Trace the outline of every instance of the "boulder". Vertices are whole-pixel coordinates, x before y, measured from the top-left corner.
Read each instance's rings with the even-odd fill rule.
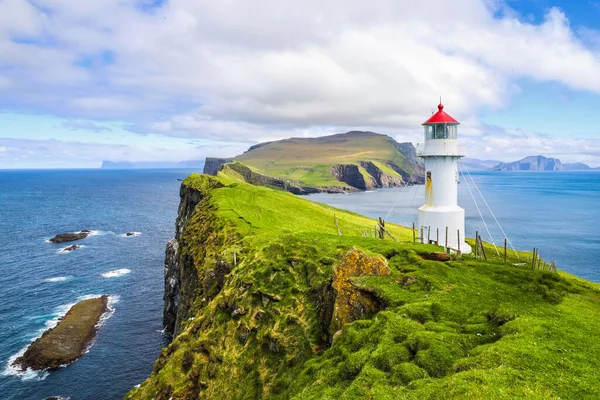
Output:
[[[446,253],[442,252],[433,252],[429,253],[424,253],[420,255],[426,260],[437,261],[445,262],[451,260],[451,256]]]
[[[333,306],[333,312],[329,326],[329,334],[332,336],[336,332],[342,329],[345,324],[354,321],[368,317],[385,308],[385,303],[374,294],[364,289],[356,287],[352,282],[353,277],[369,275],[386,276],[391,275],[391,270],[385,258],[381,256],[370,256],[358,249],[354,248],[349,251],[341,260],[339,264],[335,269],[332,283],[332,287],[335,298]]]

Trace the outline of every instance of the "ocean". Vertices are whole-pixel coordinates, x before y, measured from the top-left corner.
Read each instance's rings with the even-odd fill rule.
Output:
[[[64,171],[0,171],[0,269],[0,399],[42,399],[51,395],[73,399],[119,399],[151,373],[152,366],[166,339],[162,333],[162,323],[164,250],[167,241],[173,237],[179,197],[179,178],[185,178],[192,170],[68,170]],[[473,172],[473,178],[516,248],[528,250],[538,247],[543,258],[557,261],[558,268],[600,283],[600,238],[598,225],[600,221],[600,172]],[[8,364],[74,303],[88,295],[110,294],[112,311],[102,323],[94,343],[85,355],[70,365],[51,373],[19,373]],[[404,188],[392,188],[353,194],[312,194],[309,199],[410,226],[416,219],[416,208],[423,203],[423,185]],[[459,186],[459,202],[467,211],[467,234],[473,237],[477,229],[485,240],[490,240],[469,193],[477,190],[465,180]],[[71,253],[60,252],[67,244],[51,244],[46,241],[58,233],[78,231],[83,229],[93,230],[93,235],[76,243],[85,246]],[[480,199],[480,206],[496,244],[503,241],[503,236]],[[135,236],[125,237],[125,232],[137,232]]]
[[[162,331],[162,321],[164,253],[166,242],[173,237],[179,197],[179,179],[186,176],[192,171],[180,170],[148,170],[126,171],[90,170],[64,170],[60,171],[0,171],[0,239],[0,399],[43,399],[50,396],[60,396],[73,399],[119,399],[151,373],[153,363],[165,342]],[[66,312],[70,305],[85,297],[100,294],[111,295],[110,306],[114,311],[103,321],[96,338],[88,353],[70,365],[51,373],[18,373],[8,365],[10,360]],[[77,242],[53,244],[46,241],[58,233],[77,231],[91,229],[94,234]],[[70,253],[61,252],[62,248],[75,243],[85,246]],[[136,232],[136,236],[126,237],[125,232]]]

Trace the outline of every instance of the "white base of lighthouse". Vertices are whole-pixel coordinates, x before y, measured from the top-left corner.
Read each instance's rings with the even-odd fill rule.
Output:
[[[437,206],[423,205],[418,210],[418,227],[420,227],[419,236],[423,230],[423,243],[434,243],[437,241],[439,245],[444,246],[447,244],[450,248],[456,250],[460,249],[461,253],[466,254],[470,254],[472,250],[470,246],[465,241],[465,214],[464,209],[458,206]],[[446,226],[448,229],[448,240],[446,243]],[[460,237],[460,246],[459,243],[459,235]]]

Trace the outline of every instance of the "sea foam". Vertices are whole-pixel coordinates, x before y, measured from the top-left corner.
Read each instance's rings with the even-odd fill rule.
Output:
[[[122,276],[130,273],[131,271],[130,269],[124,268],[123,269],[119,269],[106,272],[100,275],[104,278],[113,278]]]
[[[72,276],[59,276],[57,277],[53,277],[45,279],[44,278],[44,282],[53,283],[64,282],[69,280],[72,279]]]

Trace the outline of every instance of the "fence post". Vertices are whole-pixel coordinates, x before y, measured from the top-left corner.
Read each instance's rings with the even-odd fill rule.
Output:
[[[475,254],[476,258],[479,258],[479,235],[477,230],[476,233],[476,241]]]
[[[507,261],[507,238],[505,238],[504,241],[504,263],[508,262]]]
[[[385,237],[385,230],[384,232],[385,226],[385,221],[380,217],[379,216],[378,223],[378,227],[379,239],[384,239]]]
[[[421,227],[420,230],[420,243],[423,244],[423,235],[424,237],[423,231],[423,227]]]
[[[416,243],[416,237],[415,228],[415,224],[413,221],[412,228],[412,233],[413,239],[413,243]]]
[[[448,226],[446,226],[445,237],[445,248],[447,253],[449,253],[448,242]]]
[[[426,244],[430,244],[431,243],[430,234],[431,227],[429,225],[428,227],[428,243]]]
[[[440,227],[436,228],[436,246],[439,246],[439,228]]]
[[[457,255],[459,256],[461,255],[460,242],[461,238],[460,240],[460,231],[458,228],[457,232],[457,236],[458,240],[457,245]]]

